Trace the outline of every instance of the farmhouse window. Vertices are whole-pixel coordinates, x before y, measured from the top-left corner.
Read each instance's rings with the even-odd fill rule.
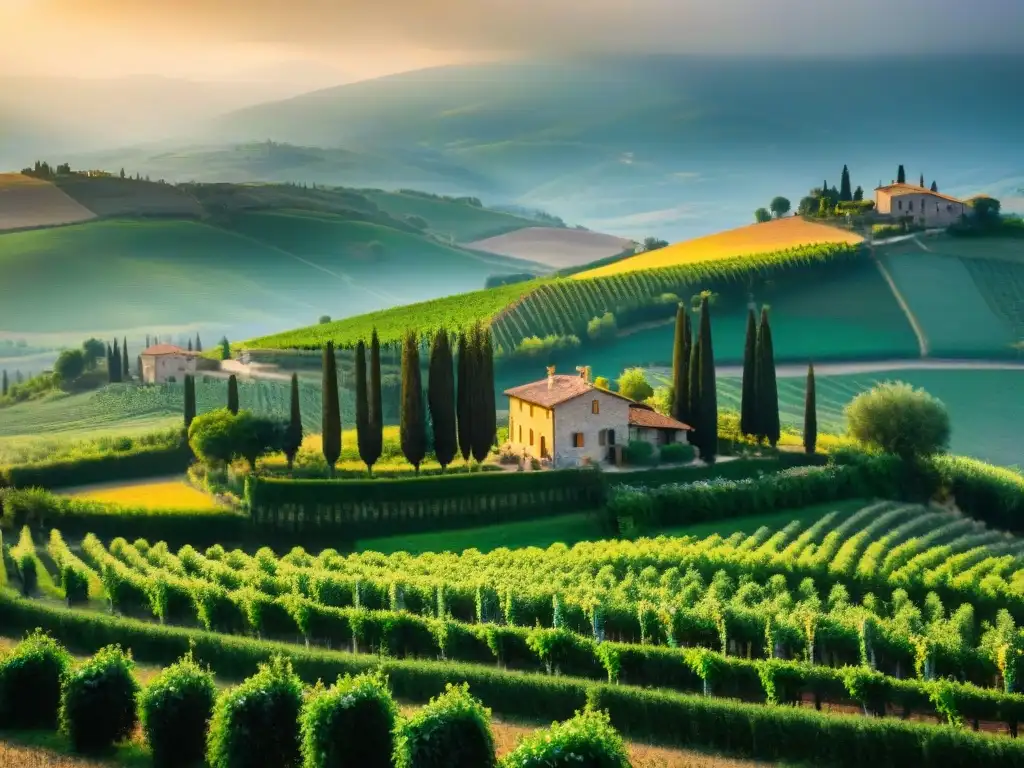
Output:
[[[902,200],[899,200],[898,203],[898,207],[901,211],[903,207],[902,203]]]
[[[518,442],[522,444],[522,428],[523,427],[519,426],[518,431]]]
[[[520,400],[519,403],[519,409],[521,413],[523,410],[523,401]]]
[[[947,211],[951,212],[953,209],[953,208],[952,204],[947,204]]]
[[[599,400],[595,399],[592,402],[592,414],[600,414],[600,405]]]
[[[579,448],[584,448],[584,436],[582,432],[578,432],[573,434],[573,441],[574,447]]]
[[[534,413],[534,408],[532,404],[530,406],[530,411],[529,413],[531,418],[533,417]]]
[[[914,209],[914,205],[913,200],[909,200],[911,201],[908,201],[908,209],[911,211],[915,210]]]
[[[529,442],[530,446],[534,446],[534,432],[531,428],[529,431]]]

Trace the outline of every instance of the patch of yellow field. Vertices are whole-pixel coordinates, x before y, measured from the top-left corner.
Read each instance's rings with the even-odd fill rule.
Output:
[[[659,250],[643,253],[621,261],[573,275],[577,279],[602,277],[640,270],[676,266],[684,264],[785,250],[790,248],[827,243],[840,243],[855,244],[863,241],[862,237],[852,232],[824,224],[808,221],[796,215],[760,224],[755,224],[671,245]]]
[[[135,483],[103,484],[70,489],[63,494],[67,496],[129,507],[153,509],[215,509],[218,505],[209,495],[194,488],[182,480],[175,479],[163,481],[142,481]]]
[[[85,221],[95,218],[95,214],[67,195],[52,183],[17,173],[0,173],[0,231],[38,227],[54,226]]]

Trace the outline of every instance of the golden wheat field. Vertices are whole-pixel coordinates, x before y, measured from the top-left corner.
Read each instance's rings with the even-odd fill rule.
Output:
[[[755,224],[678,243],[574,275],[576,279],[603,277],[638,270],[666,267],[719,259],[778,251],[796,247],[828,243],[856,244],[864,239],[858,235],[842,229],[792,216],[760,224]]]
[[[148,480],[86,486],[67,489],[61,493],[70,497],[126,506],[153,509],[212,509],[217,507],[216,503],[209,495],[194,488],[181,479],[176,478],[157,481]]]
[[[95,214],[77,202],[51,183],[16,173],[0,173],[0,231],[75,223],[95,218]]]

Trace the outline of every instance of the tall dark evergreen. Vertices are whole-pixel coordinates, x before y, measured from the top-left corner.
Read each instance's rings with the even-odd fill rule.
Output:
[[[322,451],[330,473],[333,477],[336,464],[341,455],[341,444],[342,430],[336,364],[333,342],[328,341],[323,349],[322,412]]]
[[[688,308],[681,302],[677,308],[674,339],[673,361],[672,398],[670,413],[672,417],[684,423],[688,423],[689,415],[689,360],[692,341]]]
[[[780,427],[776,372],[771,332],[767,308],[762,308],[757,340],[757,407],[758,437],[766,440],[774,448],[778,442],[780,435]]]
[[[841,182],[839,192],[839,201],[852,201],[853,197],[851,188],[850,175],[847,167],[845,164],[842,171]]]
[[[147,347],[148,349],[151,345],[151,340],[149,334],[147,334],[145,340],[146,349]]]
[[[285,429],[282,442],[282,449],[287,459],[289,471],[293,468],[294,460],[303,441],[303,430],[301,414],[299,384],[297,374],[293,373],[291,378],[290,397],[290,413],[288,425]]]
[[[902,184],[906,184],[906,176],[904,167],[901,163],[898,168],[897,178],[896,183]]]
[[[930,187],[930,191],[937,193],[938,191],[937,182],[933,180]]]
[[[368,403],[369,425],[368,433],[369,437],[366,456],[361,456],[372,474],[372,467],[381,456],[383,447],[383,417],[380,346],[377,332],[374,327],[371,338]]]
[[[189,339],[187,343],[187,351],[192,352],[193,348],[191,339]]]
[[[470,453],[479,463],[485,459],[490,449],[490,445],[486,438],[486,409],[488,401],[484,389],[486,385],[486,375],[484,371],[484,330],[478,322],[472,330],[467,342],[467,406],[470,424]]]
[[[688,442],[696,447],[699,447],[699,439],[697,432],[699,427],[700,409],[700,357],[701,351],[699,343],[692,343],[688,371],[689,401],[689,414],[690,418],[687,424],[694,428],[686,434]]]
[[[144,383],[143,374],[143,369],[142,358],[141,354],[137,356],[137,374],[139,383]]]
[[[700,323],[698,339],[699,374],[699,410],[694,412],[699,416],[694,420],[698,423],[693,425],[697,431],[697,445],[702,460],[709,463],[714,462],[718,448],[718,417],[715,366],[711,328],[711,322],[708,296],[704,295],[701,300],[700,311]]]
[[[227,391],[227,409],[233,414],[237,414],[239,410],[239,399],[238,384],[236,374],[229,375]]]
[[[434,453],[443,470],[454,459],[458,451],[455,394],[455,381],[452,354],[447,331],[441,330],[434,337],[431,349],[427,396],[432,427]]]
[[[481,400],[479,416],[479,427],[476,437],[474,455],[480,463],[485,459],[496,442],[496,408],[493,341],[489,327],[482,326],[479,333],[480,344],[478,358],[479,385]]]
[[[202,346],[199,334],[197,332],[195,343],[194,350],[198,353],[202,352]]]
[[[365,344],[361,339],[357,344],[355,352],[354,371],[356,391],[355,416],[357,436],[357,446],[360,457],[370,471],[371,463],[367,459],[372,441],[366,366],[366,355]]]
[[[423,393],[419,357],[419,344],[415,333],[411,331],[407,334],[403,350],[401,369],[401,383],[400,443],[403,454],[408,462],[418,471],[426,452],[425,417],[422,398]]]
[[[118,342],[115,338],[111,353],[111,369],[110,380],[113,382],[122,382],[121,368],[122,360]]]
[[[471,415],[469,405],[471,354],[467,332],[460,332],[458,340],[457,355],[457,388],[456,401],[457,433],[459,450],[464,460],[468,460],[472,450],[472,432]]]
[[[2,396],[7,397],[9,389],[9,383],[8,374],[5,368],[2,373],[2,382],[0,382],[0,388],[2,388]]]
[[[126,380],[130,379],[130,373],[129,360],[127,348],[127,343],[126,338],[122,341],[121,354],[122,352],[121,369],[120,371],[122,380]]]
[[[815,453],[817,436],[816,403],[816,389],[813,365],[809,363],[806,382],[804,416],[803,442],[806,453],[811,454]]]
[[[194,377],[186,374],[184,382],[184,423],[186,434],[196,415],[196,405],[195,382]]]
[[[919,187],[924,188],[925,188],[925,179],[923,173],[921,173],[919,179]]]
[[[757,376],[758,333],[754,307],[749,307],[748,313],[742,375],[740,430],[742,434],[755,436],[760,435],[758,425]]]

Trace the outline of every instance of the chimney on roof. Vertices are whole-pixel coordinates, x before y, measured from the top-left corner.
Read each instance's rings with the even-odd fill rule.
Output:
[[[589,383],[590,379],[590,366],[577,366],[576,369],[580,376],[585,382]]]
[[[547,370],[547,377],[548,389],[551,390],[555,387],[554,386],[555,366],[548,366],[546,370]]]

